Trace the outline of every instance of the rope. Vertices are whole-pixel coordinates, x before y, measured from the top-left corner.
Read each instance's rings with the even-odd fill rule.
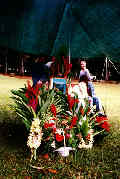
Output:
[[[114,68],[117,72],[119,75],[120,73],[120,71],[118,71],[113,62],[109,59],[107,60],[112,64]]]

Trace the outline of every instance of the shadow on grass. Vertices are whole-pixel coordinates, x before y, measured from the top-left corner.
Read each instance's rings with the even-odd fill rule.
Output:
[[[22,147],[26,146],[27,136],[27,134],[28,136],[27,131],[24,125],[23,124],[9,123],[11,122],[7,123],[4,122],[0,124],[0,147],[1,145],[0,150],[0,152],[5,151],[16,151],[20,148],[24,148]]]

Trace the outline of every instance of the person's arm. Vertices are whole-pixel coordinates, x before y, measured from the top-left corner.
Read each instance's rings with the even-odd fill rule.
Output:
[[[90,81],[92,80],[90,73],[88,69],[86,69],[86,76],[89,82]]]

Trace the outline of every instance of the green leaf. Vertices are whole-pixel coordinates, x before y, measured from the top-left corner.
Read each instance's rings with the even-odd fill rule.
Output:
[[[88,120],[86,120],[82,122],[81,131],[84,138],[86,137],[84,136],[87,136],[89,129],[89,127]]]

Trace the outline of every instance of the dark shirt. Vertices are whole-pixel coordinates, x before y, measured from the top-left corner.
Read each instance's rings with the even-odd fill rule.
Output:
[[[34,63],[32,66],[32,73],[33,87],[39,80],[43,82],[49,81],[49,70],[47,66],[43,63]]]

